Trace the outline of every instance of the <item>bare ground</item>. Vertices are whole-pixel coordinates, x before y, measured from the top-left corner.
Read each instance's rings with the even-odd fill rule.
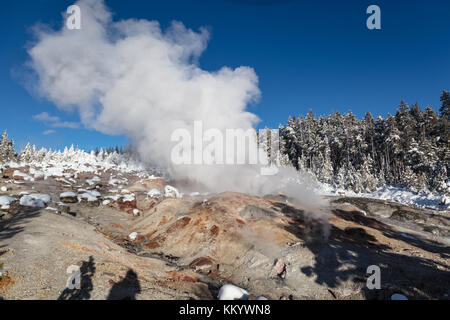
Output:
[[[356,198],[332,198],[329,207],[317,212],[306,210],[279,196],[259,197],[236,193],[227,193],[198,197],[150,199],[145,196],[150,187],[163,187],[162,181],[142,181],[130,175],[127,188],[137,195],[134,203],[113,202],[107,204],[82,202],[71,204],[68,213],[22,207],[6,214],[0,222],[0,264],[3,263],[3,276],[0,282],[0,295],[5,299],[214,299],[220,286],[225,283],[233,283],[246,289],[252,298],[263,295],[271,299],[388,299],[394,293],[402,293],[410,299],[448,299],[450,285],[449,212],[418,209],[384,201]],[[85,186],[87,175],[79,178],[79,184],[70,188],[53,179],[15,184],[6,179],[0,182],[9,188],[8,195],[18,196],[21,191],[49,193],[57,203],[59,193]],[[369,290],[366,286],[368,265],[378,265],[381,270],[381,290]],[[67,289],[67,268],[73,264],[81,267],[81,289]],[[97,187],[103,197],[110,194],[111,187],[107,185],[110,173],[103,173]],[[132,232],[137,232],[137,238],[132,241],[127,236]],[[139,217],[132,214],[133,209],[140,209]]]

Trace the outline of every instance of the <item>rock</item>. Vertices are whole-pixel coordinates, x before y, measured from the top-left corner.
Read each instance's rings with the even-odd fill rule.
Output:
[[[61,193],[59,197],[61,202],[66,203],[77,203],[78,201],[78,199],[77,194],[76,194],[73,192],[63,192],[65,193]]]
[[[190,267],[197,271],[207,271],[211,270],[211,269],[214,264],[214,260],[211,258],[207,256],[205,257],[200,257],[193,260],[189,265],[189,267]]]
[[[4,179],[12,179],[13,177],[14,172],[15,170],[14,168],[6,167],[7,168],[3,168],[3,170],[2,174]]]
[[[218,295],[218,299],[221,300],[248,300],[248,292],[245,290],[241,288],[231,284],[224,284],[220,289]]]
[[[91,207],[96,207],[100,206],[101,201],[99,199],[93,200],[92,200],[85,198],[80,198],[80,203]]]
[[[119,207],[119,209],[126,212],[130,214],[132,214],[134,209],[136,209],[137,205],[136,199],[134,195],[132,193],[131,195],[127,195],[118,199],[117,203]]]
[[[285,278],[286,269],[286,265],[281,259],[277,259],[274,264],[273,271],[274,269],[274,273],[273,277]]]
[[[61,202],[60,202],[56,204],[57,209],[61,212],[65,213],[69,213],[70,211],[70,207],[65,204]]]
[[[16,170],[13,173],[13,179],[17,181],[34,181],[34,178],[33,178],[26,174],[21,172],[22,171]]]

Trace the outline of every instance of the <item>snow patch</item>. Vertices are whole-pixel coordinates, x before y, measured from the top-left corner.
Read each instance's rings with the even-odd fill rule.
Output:
[[[30,207],[34,207],[45,208],[47,203],[51,202],[51,197],[47,194],[31,194],[29,195],[25,195],[20,198],[20,205]]]
[[[6,210],[10,208],[10,204],[15,201],[17,201],[17,199],[12,197],[6,196],[0,196],[0,209]]]
[[[231,284],[226,284],[221,287],[219,291],[218,298],[220,300],[248,300],[248,292],[245,290],[241,288]]]

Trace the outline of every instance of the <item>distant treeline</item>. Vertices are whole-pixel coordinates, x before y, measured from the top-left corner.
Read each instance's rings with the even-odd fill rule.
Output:
[[[429,105],[423,110],[417,103],[409,106],[402,100],[394,116],[390,114],[385,118],[379,117],[375,120],[371,113],[367,112],[362,120],[358,120],[350,110],[344,116],[338,112],[317,118],[310,109],[306,117],[290,117],[286,125],[279,126],[279,155],[275,156],[271,154],[271,139],[262,139],[261,142],[278,165],[291,165],[300,170],[307,171],[316,176],[318,180],[344,189],[353,190],[357,192],[374,190],[379,187],[392,186],[406,187],[418,191],[432,191],[446,194],[450,194],[450,181],[448,175],[450,168],[450,149],[449,145],[450,131],[450,91],[443,91],[441,98],[442,104],[438,115]],[[266,128],[265,138],[270,134],[270,130]]]

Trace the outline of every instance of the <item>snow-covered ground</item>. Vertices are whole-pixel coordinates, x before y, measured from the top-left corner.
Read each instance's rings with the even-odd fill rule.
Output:
[[[362,197],[386,200],[397,202],[402,204],[418,206],[423,208],[442,209],[446,210],[450,209],[450,198],[443,195],[439,195],[431,193],[419,192],[397,187],[390,187],[382,188],[370,193],[356,193],[352,191],[334,188],[327,184],[321,184],[315,189],[319,194],[335,196],[343,195],[353,197]]]
[[[6,167],[15,168],[14,176],[20,177],[26,181],[33,181],[36,179],[46,179],[49,177],[58,177],[59,180],[69,184],[74,183],[80,173],[92,173],[95,175],[102,171],[114,170],[123,173],[132,173],[141,178],[150,178],[154,172],[161,172],[161,169],[151,168],[136,160],[130,157],[116,153],[107,153],[102,151],[97,155],[93,152],[88,153],[83,150],[72,148],[65,148],[64,151],[55,151],[43,149],[35,152],[27,162],[8,162],[0,166],[0,170]],[[110,185],[114,185],[126,183],[126,178],[111,177]],[[99,177],[95,176],[90,180],[86,181],[90,184],[94,184],[99,181]],[[26,166],[30,166],[29,174],[23,173],[19,169]]]
[[[33,181],[52,177],[70,186],[75,183],[80,173],[90,173],[95,176],[86,182],[92,186],[101,179],[96,175],[113,169],[117,173],[110,176],[109,185],[119,188],[129,181],[120,174],[131,173],[143,179],[153,179],[155,171],[162,176],[168,174],[163,170],[147,166],[129,156],[121,155],[117,153],[106,153],[102,151],[97,155],[93,152],[89,153],[72,147],[61,152],[42,149],[38,151],[26,162],[9,162],[3,165],[0,169],[7,167],[15,169],[13,176],[20,177],[26,181]],[[356,193],[352,191],[335,188],[327,184],[318,183],[311,187],[320,195],[340,195],[388,200],[404,204],[426,208],[450,210],[450,197],[440,194],[421,192],[415,192],[411,190],[395,187],[382,188],[370,193]],[[165,186],[164,196],[177,198],[184,195],[171,186]],[[78,197],[93,201],[97,199],[99,195],[85,190],[80,190]],[[125,202],[134,200],[133,195],[128,194],[124,188],[121,195],[109,196],[110,199],[115,201],[122,197]],[[161,197],[161,193],[157,189],[149,191],[148,197]],[[29,166],[28,174],[20,171],[24,166]],[[32,202],[29,197],[22,202]]]

